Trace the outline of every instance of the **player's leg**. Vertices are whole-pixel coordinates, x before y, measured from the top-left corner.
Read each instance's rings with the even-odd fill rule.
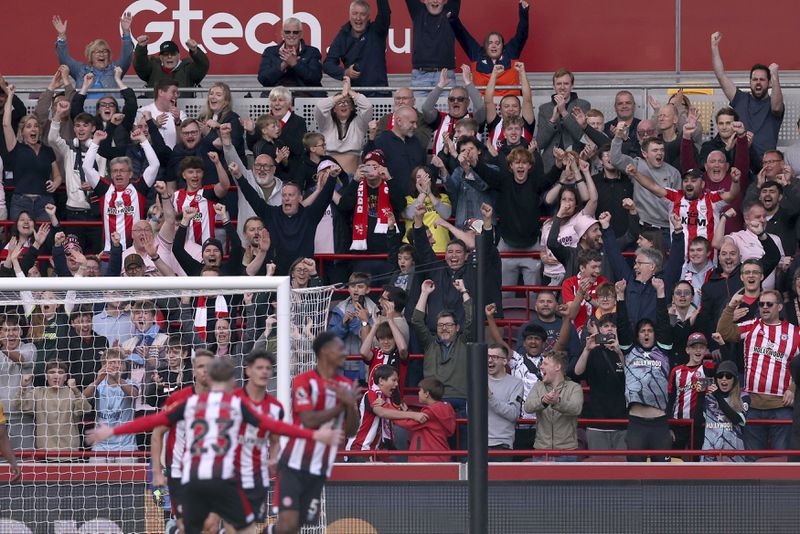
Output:
[[[219,534],[220,524],[221,520],[219,515],[215,513],[209,513],[206,518],[204,522],[203,527],[202,534]]]
[[[184,529],[186,534],[205,534],[204,524],[211,506],[207,494],[205,481],[192,481],[184,486],[184,494],[183,517]]]
[[[172,514],[175,518],[179,534],[184,534],[183,508],[184,498],[184,489],[181,480],[170,477],[168,479],[168,487],[170,494],[170,502],[172,510]]]
[[[254,517],[245,493],[241,489],[236,482],[230,481],[226,481],[220,485],[220,489],[215,496],[215,501],[210,509],[221,517],[225,524],[225,532],[227,533],[231,531],[235,533],[255,533]]]
[[[273,527],[271,534],[298,534],[301,525],[300,520],[301,501],[303,493],[303,481],[301,477],[301,472],[280,465],[278,479],[275,486],[275,502],[277,503],[279,512],[277,522]]]

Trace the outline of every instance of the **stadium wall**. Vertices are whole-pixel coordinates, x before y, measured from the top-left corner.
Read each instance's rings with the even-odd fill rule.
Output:
[[[549,72],[565,66],[577,72],[710,71],[709,34],[718,29],[726,35],[722,47],[727,70],[747,70],[754,63],[778,63],[783,70],[800,70],[800,56],[794,53],[794,23],[800,16],[800,4],[794,0],[769,0],[758,9],[768,11],[769,38],[752,23],[753,4],[748,0],[677,1],[647,4],[637,0],[615,0],[606,3],[593,0],[537,0],[532,3],[530,36],[522,58],[529,72]],[[163,40],[175,40],[181,47],[188,38],[196,39],[209,53],[214,75],[255,74],[264,46],[274,44],[281,20],[293,14],[304,22],[307,42],[324,51],[347,18],[348,0],[240,0],[222,3],[211,0],[110,0],[67,5],[53,0],[30,0],[23,2],[7,2],[3,11],[4,32],[0,32],[0,47],[4,51],[0,71],[6,75],[28,76],[51,75],[57,63],[54,50],[56,35],[50,20],[55,13],[68,20],[68,39],[73,57],[82,61],[85,44],[98,37],[108,39],[116,60],[119,52],[118,19],[125,10],[134,14],[133,35],[149,34],[149,51],[154,54]],[[488,30],[499,31],[510,39],[517,25],[517,1],[462,0],[462,20],[480,41]],[[392,24],[387,47],[390,74],[410,72],[411,26],[405,3],[393,0]],[[458,63],[467,59],[458,47]]]

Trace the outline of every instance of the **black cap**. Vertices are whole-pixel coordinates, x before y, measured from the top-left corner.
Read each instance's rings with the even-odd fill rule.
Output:
[[[218,239],[212,237],[207,239],[206,239],[202,246],[202,251],[203,253],[208,246],[212,246],[217,247],[221,254],[224,250],[222,242]]]
[[[685,178],[704,179],[703,175],[703,171],[699,169],[690,169],[684,173],[682,178]]]
[[[180,51],[178,46],[175,42],[171,41],[164,41],[160,46],[160,55],[171,54],[179,54]]]

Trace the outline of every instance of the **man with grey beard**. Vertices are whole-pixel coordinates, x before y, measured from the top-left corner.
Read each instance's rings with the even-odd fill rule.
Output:
[[[223,123],[220,127],[220,136],[223,146],[223,153],[227,164],[236,164],[241,171],[243,176],[264,201],[271,206],[282,206],[282,195],[283,181],[274,174],[276,169],[275,161],[267,153],[256,156],[252,170],[247,169],[239,157],[234,146],[231,141],[231,126]],[[249,218],[257,216],[255,212],[243,195],[242,191],[238,188],[237,192],[238,210],[237,231],[242,239],[244,239],[244,224]]]

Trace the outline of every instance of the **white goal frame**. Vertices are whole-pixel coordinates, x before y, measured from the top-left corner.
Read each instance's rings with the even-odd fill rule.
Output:
[[[108,290],[145,291],[215,290],[222,291],[275,291],[277,298],[276,320],[277,346],[277,399],[286,407],[291,406],[291,293],[290,278],[286,276],[258,277],[240,276],[187,277],[104,277],[80,277],[0,278],[0,292],[39,291],[104,291]],[[286,410],[288,418],[291,410]]]

